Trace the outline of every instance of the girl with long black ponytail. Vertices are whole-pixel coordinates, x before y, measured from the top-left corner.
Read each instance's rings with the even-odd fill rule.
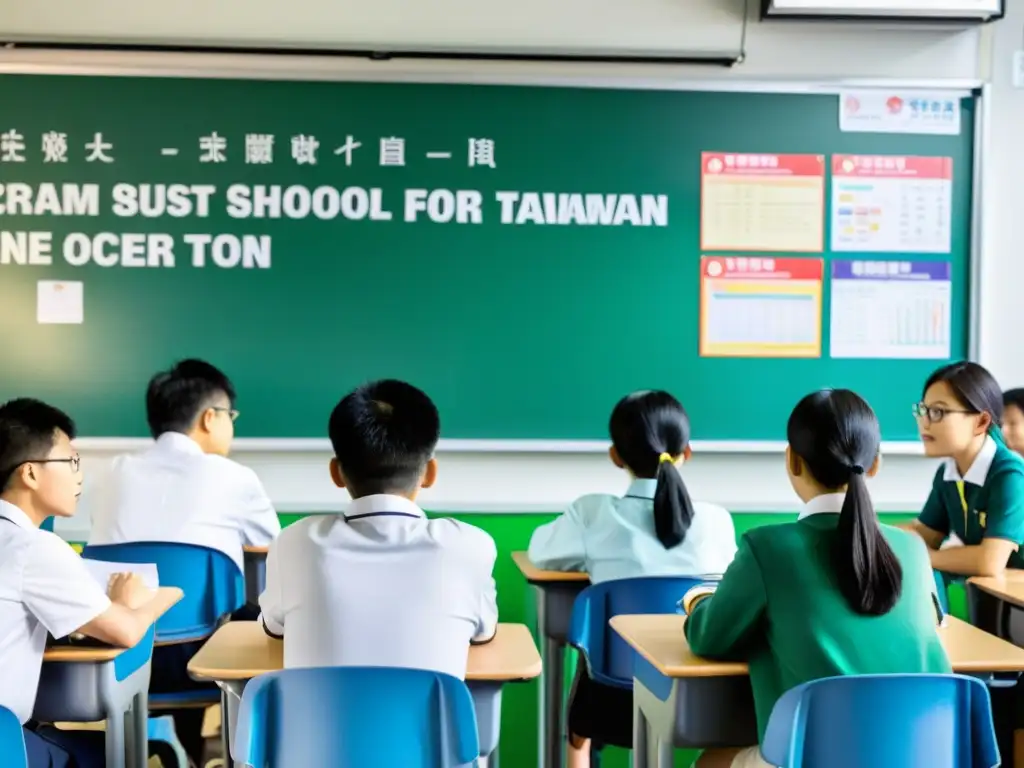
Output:
[[[690,458],[690,422],[679,400],[664,391],[640,391],[623,398],[613,409],[609,423],[611,461],[633,477],[625,495],[594,494],[580,497],[559,518],[537,529],[530,540],[529,557],[536,566],[548,569],[586,571],[594,583],[623,578],[660,575],[702,576],[723,573],[736,551],[735,532],[730,514],[720,506],[692,501],[679,468]],[[589,765],[590,738],[602,743],[630,747],[632,737],[632,697],[629,691],[602,685],[590,679],[581,663],[569,710],[569,767]]]
[[[896,673],[949,673],[951,668],[938,635],[934,583],[925,547],[917,536],[879,523],[868,488],[868,479],[880,469],[880,427],[871,407],[850,390],[822,390],[807,395],[796,405],[787,423],[786,471],[791,484],[802,504],[797,522],[757,527],[743,534],[735,559],[717,585],[702,585],[689,591],[681,601],[687,616],[683,629],[692,651],[701,656],[749,663],[760,739],[764,737],[768,716],[783,693],[797,685],[825,677]],[[707,750],[697,764],[699,768],[767,768],[755,745],[741,750]]]

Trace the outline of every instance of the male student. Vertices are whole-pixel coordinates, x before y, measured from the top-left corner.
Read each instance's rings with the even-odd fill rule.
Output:
[[[65,732],[30,722],[48,633],[59,639],[76,632],[125,648],[138,643],[161,612],[157,602],[138,576],[120,573],[112,578],[107,591],[94,581],[80,557],[55,534],[39,529],[42,522],[49,516],[72,517],[82,484],[79,456],[71,444],[76,429],[71,419],[59,410],[33,399],[17,399],[0,406],[0,681],[0,705],[14,712],[22,724],[30,768],[97,768],[103,765],[102,736]]]
[[[291,526],[271,545],[268,557],[266,587],[260,598],[264,628],[271,635],[284,638],[284,667],[337,666],[391,666],[433,670],[464,678],[469,643],[489,641],[496,631],[497,613],[493,568],[497,550],[491,536],[476,527],[450,519],[428,519],[415,500],[420,489],[432,486],[437,476],[437,463],[433,455],[440,433],[439,413],[425,393],[404,382],[388,380],[364,385],[342,399],[329,418],[329,434],[335,454],[329,469],[333,482],[349,492],[353,500],[345,514],[311,516]]]
[[[173,542],[200,545],[224,552],[243,568],[243,545],[266,546],[280,531],[280,524],[271,502],[254,471],[227,458],[234,435],[235,391],[229,379],[216,367],[199,360],[185,360],[150,380],[146,398],[148,425],[157,443],[141,453],[116,457],[111,468],[86,495],[92,519],[90,545],[145,541]]]
[[[227,459],[234,433],[236,391],[227,376],[213,366],[200,360],[185,360],[152,378],[146,396],[147,419],[156,444],[139,454],[116,457],[109,470],[85,496],[93,520],[89,545],[150,541],[192,544],[219,550],[233,559],[244,570],[243,545],[266,546],[280,531],[280,524],[271,502],[253,470]],[[171,693],[211,687],[191,680],[185,666],[202,643],[189,643],[159,647],[154,652],[150,691],[157,693]],[[204,712],[200,707],[173,711],[178,738],[193,761],[201,765],[203,751],[202,726]],[[258,610],[253,605],[236,612],[236,618],[255,618]]]

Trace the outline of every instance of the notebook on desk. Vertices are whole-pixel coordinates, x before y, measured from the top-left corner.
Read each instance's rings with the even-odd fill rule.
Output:
[[[106,593],[111,576],[118,573],[133,573],[139,575],[148,589],[155,591],[159,586],[158,570],[156,564],[121,563],[84,559],[83,562],[91,576]],[[107,647],[107,643],[78,633],[74,633],[60,639],[48,638],[47,646]]]

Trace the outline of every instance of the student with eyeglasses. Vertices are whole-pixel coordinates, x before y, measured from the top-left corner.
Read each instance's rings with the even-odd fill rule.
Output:
[[[1024,554],[1019,550],[1024,538],[1024,461],[1006,445],[1000,429],[1003,416],[1003,394],[994,377],[981,365],[971,362],[957,362],[938,369],[926,381],[922,400],[913,407],[926,456],[944,458],[935,475],[931,491],[920,515],[910,526],[928,545],[932,567],[944,573],[972,576],[998,576],[1008,567],[1024,568]],[[941,549],[943,542],[953,534],[965,545]]]
[[[100,768],[104,763],[102,734],[61,731],[31,720],[48,633],[58,640],[76,632],[122,648],[136,645],[163,611],[138,575],[114,574],[106,590],[94,580],[76,552],[55,534],[39,528],[47,517],[72,517],[82,486],[80,459],[71,442],[76,432],[74,423],[65,413],[35,399],[17,399],[0,406],[0,680],[0,706],[12,711],[22,724],[29,768]]]
[[[271,501],[254,471],[228,458],[237,416],[235,387],[224,373],[205,361],[190,359],[152,377],[146,396],[146,415],[155,444],[141,453],[119,456],[83,495],[83,505],[92,517],[89,546],[138,542],[162,542],[198,545],[224,552],[244,571],[243,546],[267,546],[280,532],[280,523]],[[187,643],[160,647],[154,653],[151,691],[161,693],[192,689],[198,686],[188,675],[185,666],[199,644]],[[196,763],[202,765],[202,708],[174,712],[179,740]],[[240,608],[233,618],[254,620],[258,615],[257,605]]]

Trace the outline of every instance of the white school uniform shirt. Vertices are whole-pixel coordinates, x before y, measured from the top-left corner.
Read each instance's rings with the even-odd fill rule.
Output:
[[[373,495],[354,500],[345,514],[310,516],[288,527],[270,547],[266,565],[266,587],[259,599],[263,624],[269,633],[284,637],[284,667],[377,666],[429,669],[464,679],[470,642],[490,640],[497,626],[496,590],[492,574],[496,556],[495,542],[485,531],[454,519],[429,519],[411,500],[391,495]]]
[[[644,576],[691,576],[722,574],[734,558],[737,548],[732,518],[726,509],[713,504],[694,502],[694,515],[684,541],[672,549],[665,549],[655,534],[653,501],[657,481],[653,479],[635,479],[623,498],[605,494],[588,495],[576,500],[559,518],[536,529],[531,538],[528,550],[529,560],[539,568],[566,571],[582,570],[589,574],[592,583]]]
[[[97,545],[149,541],[199,545],[224,552],[244,570],[243,546],[267,546],[280,532],[280,523],[272,504],[254,471],[225,457],[204,453],[198,444],[184,434],[169,432],[160,436],[152,447],[138,454],[118,456],[92,489],[87,487],[83,496],[93,521],[88,544]]]
[[[41,530],[16,506],[0,500],[0,645],[0,705],[12,711],[23,724],[31,717],[39,684],[40,672],[48,633],[59,639],[77,630],[103,613],[111,606],[103,588],[91,576],[77,553],[65,542],[53,533]]]

